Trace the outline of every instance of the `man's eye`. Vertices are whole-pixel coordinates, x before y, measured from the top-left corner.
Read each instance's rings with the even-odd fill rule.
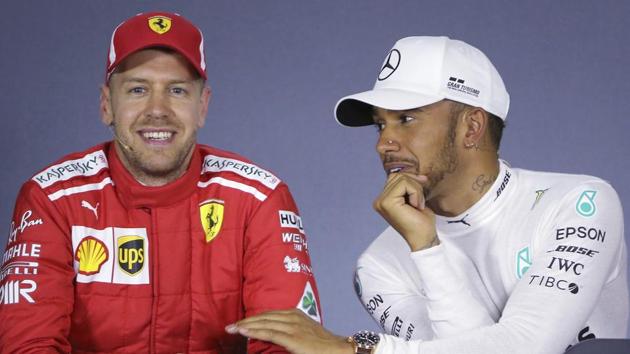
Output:
[[[187,93],[186,89],[179,87],[173,87],[172,89],[171,87],[171,92],[174,94],[178,95],[182,95]]]
[[[385,127],[385,124],[383,123],[374,123],[374,127],[376,128],[377,132],[381,132]]]
[[[136,94],[141,94],[145,92],[146,92],[145,88],[141,87],[132,87],[129,91],[129,93]]]
[[[414,120],[415,120],[415,118],[410,116],[402,116],[400,119],[400,120],[404,125],[404,123],[408,123]]]

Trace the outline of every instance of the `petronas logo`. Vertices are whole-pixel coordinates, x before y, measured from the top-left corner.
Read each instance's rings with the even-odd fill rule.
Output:
[[[596,205],[594,200],[597,192],[592,190],[587,190],[582,193],[578,199],[576,205],[576,209],[577,213],[585,217],[589,217],[595,214],[596,210]]]
[[[529,247],[525,247],[517,252],[517,256],[516,265],[517,279],[521,279],[524,274],[528,271],[532,264],[529,249]]]

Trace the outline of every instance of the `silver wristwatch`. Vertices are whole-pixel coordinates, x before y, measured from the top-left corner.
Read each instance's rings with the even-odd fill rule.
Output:
[[[376,333],[369,331],[361,331],[356,333],[347,339],[353,346],[355,354],[371,354],[375,353],[376,347],[380,340],[380,337]]]

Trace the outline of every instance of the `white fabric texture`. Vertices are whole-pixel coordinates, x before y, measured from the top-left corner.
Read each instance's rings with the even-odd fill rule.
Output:
[[[436,222],[440,246],[412,253],[403,238],[390,226],[369,247],[358,260],[355,287],[364,306],[388,334],[382,336],[376,353],[467,354],[556,354],[563,353],[568,346],[589,338],[624,338],[628,330],[629,303],[622,209],[617,194],[608,183],[595,177],[530,171],[511,168],[505,161],[500,161],[500,173],[493,185],[477,203],[458,216],[449,218],[438,216]]]

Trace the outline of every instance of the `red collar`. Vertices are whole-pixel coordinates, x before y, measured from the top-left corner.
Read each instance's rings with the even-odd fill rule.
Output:
[[[201,171],[201,155],[198,146],[195,146],[191,160],[188,168],[184,175],[177,179],[163,186],[156,187],[144,186],[137,181],[123,165],[116,151],[114,144],[111,142],[106,145],[107,156],[111,175],[114,182],[117,194],[122,203],[128,208],[155,207],[162,207],[174,204],[187,198],[196,191]]]

